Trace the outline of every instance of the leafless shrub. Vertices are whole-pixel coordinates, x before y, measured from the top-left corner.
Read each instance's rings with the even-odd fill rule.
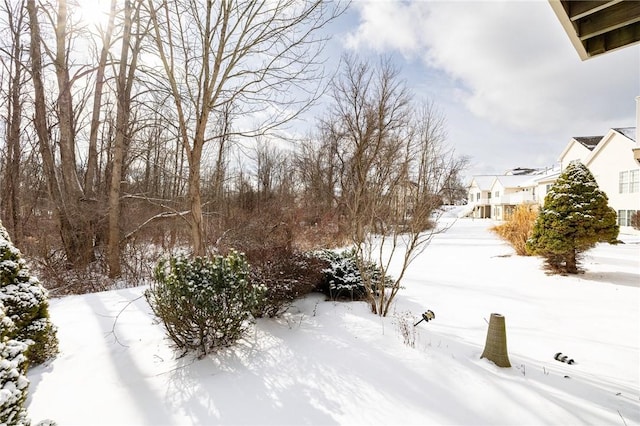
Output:
[[[532,233],[534,224],[538,214],[537,209],[528,205],[520,205],[515,208],[512,216],[504,223],[496,226],[490,229],[503,239],[511,244],[518,255],[523,256],[530,255],[526,246],[527,241]]]
[[[327,263],[313,255],[300,252],[292,252],[282,249],[270,250],[269,255],[254,256],[250,269],[250,277],[253,284],[262,286],[266,288],[266,293],[264,299],[254,310],[253,314],[258,317],[275,317],[284,313],[295,299],[302,297],[316,290],[323,276],[323,270]]]
[[[632,214],[631,217],[630,222],[631,220],[631,225],[634,229],[639,230],[640,230],[640,211],[639,211]]]
[[[413,319],[413,315],[410,311],[406,311],[401,313],[394,312],[394,322],[396,329],[402,338],[404,344],[412,348],[415,348],[416,340],[416,332],[415,328],[412,323]]]

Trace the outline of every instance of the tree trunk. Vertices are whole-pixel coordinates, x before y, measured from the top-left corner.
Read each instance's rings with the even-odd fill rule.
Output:
[[[96,79],[90,131],[86,175],[85,173],[84,187],[88,197],[93,198],[96,196],[98,168],[98,152],[97,145],[98,133],[100,122],[100,114],[102,107],[102,96],[107,59],[114,27],[116,8],[116,0],[112,0],[110,10],[108,25],[104,38],[100,57],[98,67],[96,71]]]
[[[3,222],[11,235],[16,246],[20,246],[22,239],[22,228],[20,218],[20,175],[22,150],[20,143],[21,122],[23,105],[21,100],[23,67],[21,63],[22,41],[23,9],[19,8],[18,17],[9,16],[9,24],[11,28],[13,63],[8,91],[6,147],[6,164],[4,180],[3,195],[0,200],[3,205]]]
[[[107,259],[110,278],[115,278],[121,275],[120,248],[121,183],[123,172],[123,164],[128,150],[131,134],[129,123],[131,114],[131,92],[137,64],[137,60],[140,47],[140,37],[136,38],[136,43],[132,50],[131,63],[128,68],[129,60],[130,41],[132,32],[132,13],[130,1],[125,1],[124,18],[124,28],[121,47],[120,61],[117,82],[117,97],[116,130],[115,136],[111,179],[109,188],[108,211],[108,238]],[[139,10],[140,2],[136,9],[136,15]]]
[[[573,249],[567,254],[566,258],[565,263],[566,261],[565,268],[566,272],[570,274],[576,274],[578,273],[577,264],[577,256],[576,251],[577,250]]]
[[[190,230],[194,256],[201,256],[205,254],[204,236],[203,215],[200,185],[200,165],[198,161],[197,166],[190,162],[189,175],[189,202],[191,211]]]
[[[78,179],[75,157],[75,147],[72,104],[71,85],[68,74],[66,54],[66,5],[64,0],[59,3],[56,37],[57,42],[56,57],[54,61],[59,91],[58,106],[61,170],[62,180],[58,179],[47,120],[46,102],[44,92],[41,42],[42,44],[35,0],[27,0],[31,38],[30,54],[35,106],[34,122],[39,142],[39,149],[42,159],[49,194],[54,204],[59,223],[62,241],[69,264],[81,269],[94,259],[93,246],[93,237],[90,226],[84,215],[82,203],[83,195]]]

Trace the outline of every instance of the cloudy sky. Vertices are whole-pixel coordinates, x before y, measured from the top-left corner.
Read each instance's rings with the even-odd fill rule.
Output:
[[[553,165],[572,136],[604,135],[610,128],[635,126],[635,97],[640,95],[640,45],[630,47],[582,62],[547,1],[437,1],[355,0],[346,14],[336,24],[330,48],[336,52],[346,51],[366,57],[390,54],[402,70],[403,76],[416,97],[434,101],[446,118],[449,142],[458,153],[472,158],[468,175],[498,173],[514,167],[545,167]]]

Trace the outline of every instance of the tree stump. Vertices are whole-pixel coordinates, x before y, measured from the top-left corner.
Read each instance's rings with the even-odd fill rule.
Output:
[[[484,350],[480,358],[486,358],[500,367],[511,367],[511,366],[508,356],[506,338],[505,318],[502,314],[492,313],[490,319],[488,331]]]

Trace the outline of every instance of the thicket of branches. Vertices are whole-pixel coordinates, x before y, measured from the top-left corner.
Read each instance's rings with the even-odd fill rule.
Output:
[[[264,2],[250,0],[196,1],[114,0],[100,29],[83,24],[74,0],[3,0],[0,6],[0,215],[15,244],[33,261],[43,282],[55,294],[105,289],[117,278],[136,284],[150,274],[159,252],[187,246],[195,255],[235,248],[258,258],[270,250],[308,249],[360,241],[366,235],[395,235],[394,244],[416,244],[416,239],[400,242],[399,237],[428,229],[434,207],[465,195],[459,178],[467,160],[455,156],[445,143],[444,124],[432,105],[417,107],[389,63],[372,65],[346,59],[343,73],[328,86],[323,63],[328,24],[343,11],[343,4],[319,0],[279,0]],[[332,104],[321,122],[308,122],[307,137],[280,142],[279,133],[312,105],[331,86]],[[349,110],[358,111],[358,119],[350,123]]]

